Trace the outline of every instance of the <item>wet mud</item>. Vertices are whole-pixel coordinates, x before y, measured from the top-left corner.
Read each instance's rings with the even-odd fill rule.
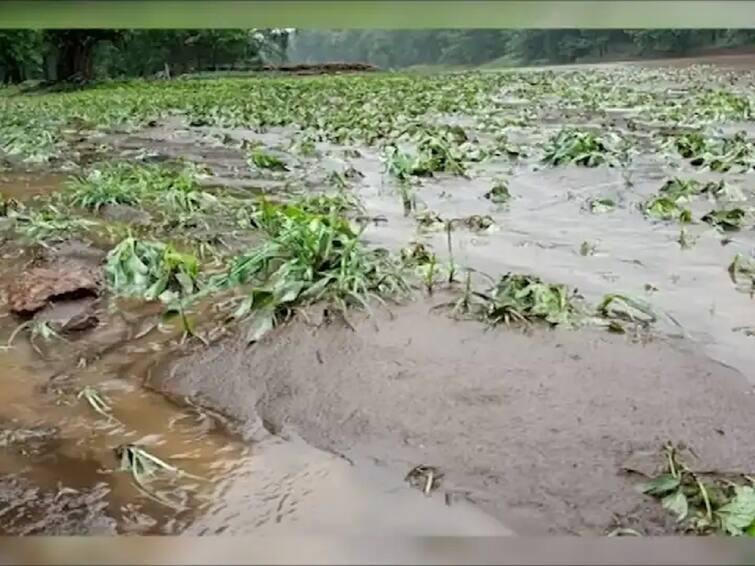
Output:
[[[8,341],[20,324],[42,323],[56,332],[50,339],[20,334],[0,354],[0,534],[245,534],[249,533],[502,535],[507,534],[605,534],[620,526],[648,534],[671,534],[679,528],[658,503],[636,492],[633,470],[655,471],[659,447],[669,439],[693,447],[699,467],[752,472],[755,454],[748,441],[754,422],[751,296],[734,290],[722,259],[755,249],[752,229],[724,236],[702,223],[688,226],[695,247],[681,248],[678,224],[650,221],[638,208],[670,176],[729,182],[748,188],[753,173],[703,173],[652,151],[652,143],[634,160],[629,179],[616,168],[541,167],[535,160],[494,158],[473,165],[467,177],[438,175],[417,187],[415,212],[407,215],[375,149],[317,142],[315,158],[294,157],[289,150],[297,134],[292,128],[246,129],[193,125],[178,115],[141,130],[103,135],[109,157],[149,163],[180,158],[205,167],[204,186],[283,200],[291,193],[322,189],[333,172],[359,171],[350,186],[365,208],[367,242],[398,251],[410,242],[421,242],[448,261],[447,233],[418,226],[414,213],[432,212],[446,219],[488,214],[496,224],[490,231],[454,230],[451,246],[455,263],[485,273],[525,272],[577,288],[588,305],[610,292],[645,297],[661,316],[652,333],[615,335],[596,328],[545,330],[487,329],[477,322],[457,321],[433,307],[449,299],[443,292],[376,309],[372,318],[354,312],[349,326],[329,318],[319,306],[276,329],[252,347],[235,335],[215,335],[207,346],[187,339],[176,320],[161,316],[160,305],[114,299],[101,292],[88,297],[45,295],[39,313],[13,314],[7,291],[21,274],[37,269],[101,268],[106,247],[74,240],[46,249],[0,245],[0,333]],[[641,146],[663,126],[635,121],[632,109],[617,109],[609,116],[556,108],[535,125],[509,127],[507,138],[532,148],[566,125],[601,128],[606,120]],[[159,482],[156,493],[145,492],[115,454],[118,448],[135,445],[171,463],[184,473]],[[61,189],[64,173],[7,171],[0,175],[3,196],[26,201]],[[296,163],[288,175],[250,172],[244,147],[258,141]],[[438,487],[424,494],[404,479],[415,466],[432,466],[443,474]],[[133,225],[150,223],[149,212],[114,205],[101,211],[105,219]],[[506,176],[513,199],[502,207],[484,197],[500,176]],[[84,392],[95,388],[105,396],[113,414],[101,415]],[[606,197],[618,203],[611,214],[591,214],[589,200]],[[437,116],[440,122],[461,124],[481,140],[490,135],[459,116]],[[191,314],[209,321],[217,314],[204,304]],[[748,123],[721,125],[723,130],[754,132]],[[734,89],[750,89],[753,80],[743,73]],[[711,203],[698,202],[694,213],[704,213]],[[529,104],[504,91],[516,106]],[[673,81],[657,89],[683,88]]]

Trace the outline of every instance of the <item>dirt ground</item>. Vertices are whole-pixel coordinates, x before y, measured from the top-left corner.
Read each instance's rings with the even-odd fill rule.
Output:
[[[521,534],[602,534],[616,526],[614,516],[623,525],[663,533],[671,526],[660,506],[633,491],[631,479],[621,472],[623,466],[652,472],[658,461],[658,447],[669,438],[685,442],[699,455],[701,468],[714,465],[732,469],[755,458],[748,439],[755,422],[755,403],[751,387],[741,375],[700,355],[686,345],[659,338],[643,344],[605,333],[545,331],[533,336],[510,330],[483,331],[475,323],[455,322],[441,315],[428,314],[428,304],[416,303],[359,323],[355,332],[336,322],[316,329],[301,321],[280,329],[252,350],[235,341],[224,342],[182,360],[169,372],[158,372],[151,386],[196,398],[250,423],[259,417],[275,433],[293,432],[319,448],[340,453],[355,461],[371,461],[396,470],[423,463],[436,465],[446,472],[447,489],[464,494]]]
[[[547,330],[487,329],[482,323],[457,321],[431,307],[448,299],[441,293],[376,310],[373,317],[350,313],[353,329],[319,308],[278,328],[252,347],[232,335],[205,346],[186,346],[153,306],[92,302],[99,325],[39,356],[26,340],[3,352],[3,430],[28,431],[54,423],[56,443],[37,460],[16,452],[0,462],[0,533],[242,534],[260,533],[452,535],[551,534],[603,535],[623,526],[647,534],[670,534],[679,527],[658,501],[635,491],[641,475],[657,473],[664,442],[684,443],[695,451],[695,469],[749,473],[755,463],[755,448],[749,440],[755,421],[750,323],[752,297],[734,290],[725,266],[734,253],[749,253],[755,231],[743,230],[727,242],[702,222],[688,228],[697,243],[692,251],[681,250],[677,224],[650,222],[637,209],[672,174],[713,182],[725,176],[672,166],[660,155],[650,152],[637,156],[629,185],[616,168],[541,167],[535,163],[480,162],[471,178],[440,174],[425,183],[420,194],[422,208],[447,218],[488,212],[501,229],[479,234],[459,229],[453,237],[455,261],[483,273],[530,272],[576,289],[593,306],[607,293],[626,293],[652,301],[660,317],[652,335],[616,335],[597,328]],[[212,173],[201,184],[284,199],[292,184],[306,190],[325,185],[330,175],[353,165],[360,174],[350,187],[364,204],[367,218],[381,218],[365,228],[365,241],[396,251],[418,240],[443,257],[447,235],[441,230],[423,232],[385,182],[381,155],[372,147],[351,148],[318,141],[324,159],[306,160],[286,178],[260,177],[248,167],[243,149],[250,141],[282,149],[297,138],[292,128],[253,129],[191,125],[179,115],[138,131],[106,134],[112,155],[158,161],[179,157],[208,167]],[[126,474],[101,474],[114,466],[113,446],[139,441],[207,482],[181,493],[190,511],[176,514],[144,501]],[[556,107],[542,109],[536,125],[506,127],[509,140],[535,145],[566,126],[627,128],[631,118],[639,141],[651,138],[663,125],[638,120],[632,109],[610,108],[600,120],[591,112]],[[63,175],[11,175],[1,183],[4,194],[15,199],[58,191]],[[92,409],[74,395],[87,385],[106,392],[124,426],[93,421]],[[45,267],[59,267],[72,259],[99,267],[105,250],[71,248],[70,243],[35,258]],[[441,487],[428,498],[406,485],[406,473],[417,465],[435,466],[442,475]],[[9,252],[0,258],[0,281],[4,290],[29,263]],[[148,211],[107,205],[101,216],[133,224],[150,222]],[[483,195],[505,173],[513,196],[507,207],[493,207]],[[752,54],[678,61],[754,66]],[[598,196],[616,200],[612,214],[591,214],[585,206]],[[2,308],[0,328],[8,337],[20,323]],[[201,304],[192,314],[205,323],[220,315]],[[728,173],[725,180],[750,187],[751,173]],[[688,87],[674,76],[656,90]],[[750,122],[722,124],[726,127],[753,133]],[[531,104],[503,91],[512,106]],[[437,117],[467,125],[465,116]],[[595,253],[581,254],[582,244],[593,244]],[[52,316],[73,318],[55,307]],[[749,88],[743,75],[738,92]]]

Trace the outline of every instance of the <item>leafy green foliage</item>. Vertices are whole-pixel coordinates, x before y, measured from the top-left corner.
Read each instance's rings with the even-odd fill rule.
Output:
[[[252,286],[252,290],[236,310],[236,317],[241,318],[251,315],[252,320],[248,337],[250,341],[256,341],[282,319],[290,315],[292,307],[319,301],[330,301],[344,313],[352,305],[369,310],[369,300],[378,300],[404,292],[408,289],[398,268],[383,249],[367,250],[347,220],[331,209],[327,215],[313,213],[296,204],[276,205],[262,200],[256,220],[257,224],[268,237],[263,243],[236,258],[217,284],[223,287],[240,284]]]
[[[64,195],[71,205],[97,210],[106,205],[122,204],[133,205],[148,204],[165,210],[170,213],[187,212],[194,212],[205,209],[216,204],[216,197],[200,189],[197,179],[198,173],[196,167],[184,166],[180,168],[154,165],[141,165],[125,163],[95,165],[85,176],[76,178],[69,182]]]
[[[605,197],[600,198],[596,198],[589,201],[589,208],[592,213],[596,214],[610,212],[614,210],[616,206],[615,200]]]
[[[692,219],[691,211],[687,207],[682,207],[676,199],[665,196],[656,196],[643,203],[642,208],[645,215],[655,219],[670,220],[674,220],[684,223],[689,223]]]
[[[166,302],[178,297],[191,295],[197,290],[198,262],[195,257],[178,252],[173,246],[162,242],[138,240],[131,237],[125,239],[108,253],[104,271],[107,283],[112,290],[116,294]]]
[[[712,210],[700,219],[705,222],[722,230],[729,231],[739,230],[744,223],[747,217],[747,212],[741,208],[732,208],[728,209],[720,209]]]
[[[282,160],[267,152],[262,147],[254,147],[249,154],[249,164],[258,169],[264,169],[278,171],[286,171],[289,169]]]
[[[658,192],[662,195],[677,202],[692,198],[702,192],[702,188],[698,182],[694,180],[686,180],[678,178],[673,178],[664,184]]]
[[[547,283],[534,276],[510,273],[503,276],[492,286],[484,291],[472,291],[468,278],[464,295],[454,304],[454,313],[468,315],[492,325],[505,324],[527,324],[539,321],[552,325],[565,324],[572,324],[580,320],[575,301],[576,294],[570,291],[563,285]]]
[[[140,197],[139,192],[142,187],[134,187],[122,177],[123,166],[114,168],[100,169],[95,169],[89,172],[87,176],[74,179],[68,186],[68,191],[71,205],[97,210],[106,205],[126,204],[130,205],[138,203]]]
[[[508,185],[503,181],[499,179],[493,186],[484,196],[493,203],[499,204],[503,204],[509,201],[511,197]]]
[[[690,160],[691,165],[716,172],[727,172],[736,166],[743,170],[748,170],[752,168],[754,151],[753,144],[746,140],[743,134],[738,134],[732,137],[728,137],[712,139],[706,138],[701,133],[690,133],[676,137],[673,141],[673,145],[682,157]]]
[[[720,474],[703,473],[692,470],[680,457],[679,448],[668,442],[664,447],[665,468],[663,472],[647,481],[636,486],[638,491],[661,499],[663,508],[674,514],[678,523],[682,524],[684,529],[699,534],[709,534],[722,533],[734,536],[751,535],[755,534],[755,489],[750,485],[738,484]],[[744,478],[751,482],[749,475]]]
[[[546,164],[557,165],[574,164],[587,167],[595,167],[612,161],[616,151],[613,147],[615,144],[592,133],[574,128],[565,128],[552,136],[546,148],[543,160]]]

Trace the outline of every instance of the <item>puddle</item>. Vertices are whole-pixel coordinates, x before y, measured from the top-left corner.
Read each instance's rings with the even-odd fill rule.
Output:
[[[36,196],[43,196],[58,191],[67,176],[61,174],[57,174],[33,172],[26,173],[10,172],[0,172],[0,195],[8,199],[13,199],[22,201],[30,199]]]
[[[103,318],[99,328],[68,343],[38,343],[43,359],[23,334],[14,340],[13,347],[0,351],[0,453],[0,519],[1,534],[246,534],[259,532],[317,534],[511,534],[501,523],[463,501],[449,508],[440,496],[428,498],[407,486],[400,473],[355,467],[342,458],[318,450],[295,439],[283,440],[258,427],[254,433],[187,399],[170,399],[142,387],[144,372],[172,355],[169,344],[178,334],[167,325],[135,338],[157,321],[148,309],[125,305],[122,319],[112,314]],[[119,470],[118,447],[135,444],[186,474],[149,482],[149,490],[141,489],[129,471]],[[96,391],[109,403],[112,418],[100,414],[79,394],[86,386]],[[6,341],[20,321],[3,310],[0,320],[0,336]],[[2,262],[3,284],[20,264],[16,258]],[[89,361],[76,364],[80,354]]]

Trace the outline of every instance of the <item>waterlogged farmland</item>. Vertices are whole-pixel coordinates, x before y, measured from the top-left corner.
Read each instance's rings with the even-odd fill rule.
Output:
[[[709,66],[617,67],[424,75],[384,74],[107,83],[69,92],[0,93],[0,284],[2,288],[0,374],[0,531],[7,533],[237,533],[260,532],[455,534],[746,534],[755,530],[755,449],[748,440],[755,421],[752,295],[755,291],[753,72]]]

